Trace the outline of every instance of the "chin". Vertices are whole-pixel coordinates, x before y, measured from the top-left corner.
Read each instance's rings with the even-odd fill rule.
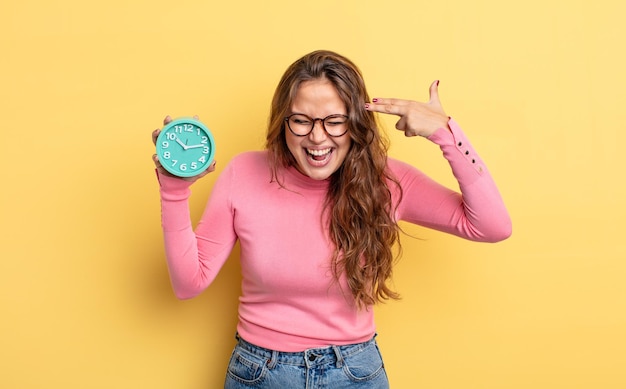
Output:
[[[333,170],[332,172],[326,173],[318,172],[311,174],[305,174],[311,179],[320,181],[328,179],[334,172]]]
[[[328,179],[337,169],[329,168],[320,169],[318,168],[312,168],[308,166],[303,167],[302,165],[298,164],[297,168],[301,173],[310,178],[314,180],[319,180],[319,181]]]
[[[297,167],[300,172],[312,179],[317,180],[325,180],[329,178],[338,170],[340,166],[337,162],[335,156],[331,156],[329,160],[322,164],[318,161],[311,160],[311,158],[305,155],[303,158],[298,161],[298,165]]]

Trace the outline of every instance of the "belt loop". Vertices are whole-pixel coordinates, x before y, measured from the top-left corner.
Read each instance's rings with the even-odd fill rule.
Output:
[[[267,366],[270,370],[274,368],[277,365],[278,361],[278,356],[279,352],[275,350],[272,350],[272,352],[271,359],[267,362]]]
[[[333,345],[332,348],[336,356],[337,360],[336,366],[337,368],[341,368],[343,365],[344,361],[341,352],[337,346]]]

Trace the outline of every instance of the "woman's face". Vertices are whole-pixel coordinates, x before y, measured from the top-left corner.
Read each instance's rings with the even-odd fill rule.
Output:
[[[351,144],[349,132],[339,137],[332,137],[327,134],[323,127],[321,120],[316,120],[312,131],[307,136],[296,136],[287,128],[285,129],[286,143],[297,164],[297,170],[315,180],[323,180],[329,178],[342,164],[345,159]],[[336,114],[347,115],[347,109],[333,84],[326,79],[317,79],[301,83],[291,106],[291,113],[301,113],[313,118],[322,118]]]

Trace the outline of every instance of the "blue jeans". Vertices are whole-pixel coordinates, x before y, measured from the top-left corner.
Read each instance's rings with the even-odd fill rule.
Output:
[[[371,389],[388,389],[389,385],[381,355],[376,342],[374,338],[363,343],[340,346],[332,346],[306,350],[302,352],[278,352],[253,345],[238,337],[238,342],[233,351],[228,368],[224,389],[335,389],[348,388]]]

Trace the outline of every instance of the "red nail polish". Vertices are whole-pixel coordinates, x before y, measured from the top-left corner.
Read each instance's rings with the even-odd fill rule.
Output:
[[[369,103],[366,103],[365,106],[366,109],[369,109],[370,105]]]
[[[376,99],[375,97],[372,101],[375,103],[378,101],[377,97]]]

